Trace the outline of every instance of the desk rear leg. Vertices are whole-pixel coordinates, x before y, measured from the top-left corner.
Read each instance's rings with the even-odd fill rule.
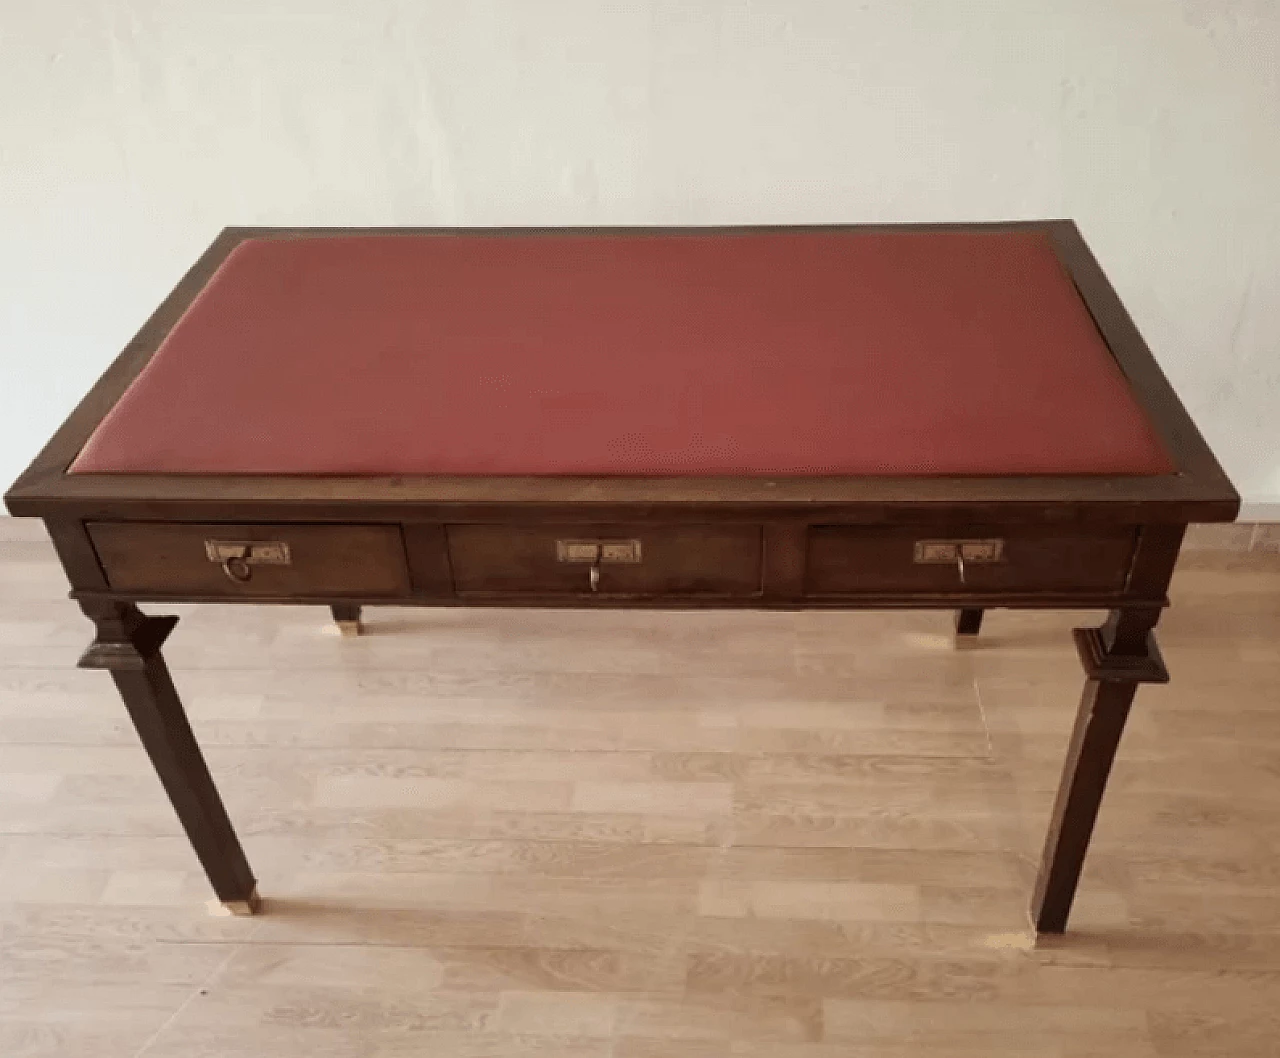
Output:
[[[334,603],[330,608],[334,622],[339,632],[344,636],[360,636],[364,631],[361,617],[362,608],[359,604],[339,603]]]

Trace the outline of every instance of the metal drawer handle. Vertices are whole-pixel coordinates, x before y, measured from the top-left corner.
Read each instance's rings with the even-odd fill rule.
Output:
[[[960,571],[961,581],[965,579],[965,565],[980,565],[1000,563],[1005,559],[1004,540],[997,538],[981,539],[919,540],[914,545],[914,563],[919,564],[938,564],[957,565]]]
[[[562,539],[556,541],[556,560],[562,563],[589,564],[589,585],[591,593],[598,593],[600,589],[602,564],[636,564],[641,562],[641,541],[637,539]]]
[[[291,554],[289,545],[281,541],[265,542],[243,541],[205,540],[205,552],[209,561],[219,564],[225,576],[236,584],[248,583],[252,579],[254,565],[291,565]]]
[[[642,561],[641,541],[637,539],[562,539],[556,541],[556,551],[557,561],[565,563],[600,564],[636,564]]]
[[[248,563],[245,556],[226,558],[221,564],[224,574],[231,580],[238,583],[247,583],[252,578],[252,568]]]

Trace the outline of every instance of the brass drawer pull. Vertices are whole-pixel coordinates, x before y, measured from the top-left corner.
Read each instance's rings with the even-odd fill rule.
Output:
[[[251,581],[253,565],[291,565],[291,555],[289,545],[284,542],[262,542],[205,540],[205,551],[209,561],[220,564],[225,575],[233,582],[242,584]]]
[[[967,585],[967,566],[972,565],[996,564],[1004,560],[1004,541],[1000,539],[967,539],[963,540],[931,540],[917,541],[914,550],[914,562],[918,564],[954,564],[957,568],[961,584]]]
[[[226,558],[222,563],[223,572],[231,580],[240,583],[247,583],[252,577],[252,568],[243,556]]]
[[[641,542],[637,539],[564,539],[556,541],[557,561],[564,563],[589,564],[589,588],[592,593],[600,592],[602,564],[636,564],[641,562]]]
[[[564,539],[556,541],[556,553],[558,562],[590,564],[636,564],[642,561],[641,541],[637,539]]]
[[[998,563],[1004,560],[1004,541],[1000,539],[966,539],[962,540],[922,540],[915,543],[914,562],[918,564],[976,565]]]

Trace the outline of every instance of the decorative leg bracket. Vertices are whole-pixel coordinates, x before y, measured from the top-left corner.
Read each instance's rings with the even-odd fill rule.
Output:
[[[1138,683],[1168,683],[1170,678],[1158,645],[1154,631],[1147,632],[1145,643],[1145,654],[1127,654],[1109,653],[1103,639],[1103,629],[1091,628],[1073,629],[1074,640],[1084,670],[1089,680]]]
[[[79,668],[121,671],[140,671],[146,668],[148,660],[157,654],[180,619],[175,616],[146,616],[132,606],[124,610],[123,616],[96,620],[98,634],[78,661]]]

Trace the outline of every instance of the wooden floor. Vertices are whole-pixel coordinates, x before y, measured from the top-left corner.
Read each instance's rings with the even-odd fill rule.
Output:
[[[437,1055],[462,1058],[778,1058],[1275,1056],[1280,1048],[1280,562],[1275,556],[1206,557],[1181,570],[1162,638],[1174,683],[1140,690],[1068,936],[1036,945],[1024,910],[1082,676],[1067,631],[1096,615],[992,613],[978,646],[957,650],[946,615],[373,610],[363,640],[328,635],[318,609],[188,607],[167,654],[266,896],[268,914],[249,920],[207,916],[208,891],[106,676],[72,667],[90,637],[43,542],[0,542],[0,1055],[329,1058]]]

